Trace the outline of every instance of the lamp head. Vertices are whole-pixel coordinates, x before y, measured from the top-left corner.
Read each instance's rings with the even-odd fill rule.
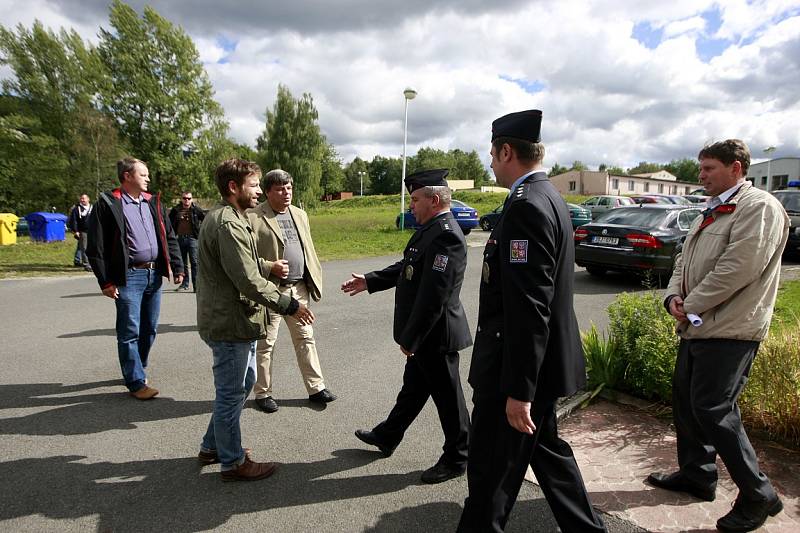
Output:
[[[418,92],[408,86],[403,92],[404,96],[407,100],[411,100],[415,98]]]

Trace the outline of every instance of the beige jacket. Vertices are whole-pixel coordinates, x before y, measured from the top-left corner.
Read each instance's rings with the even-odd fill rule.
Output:
[[[277,222],[275,211],[270,207],[269,203],[265,201],[255,208],[248,210],[248,217],[255,234],[258,254],[263,261],[262,266],[264,273],[270,272],[274,262],[284,257],[284,244],[282,232]],[[289,211],[297,228],[305,257],[306,269],[304,280],[310,295],[314,301],[321,300],[322,286],[321,266],[312,241],[308,217],[305,211],[290,204]],[[280,283],[280,278],[270,273],[268,279],[275,284]]]
[[[702,217],[697,219],[688,234],[681,254],[677,257],[666,295],[678,295],[684,298],[684,312],[699,315],[704,322],[696,328],[686,323],[679,324],[677,331],[684,339],[701,339],[716,338],[760,341],[767,335],[779,283],[781,256],[788,236],[789,219],[781,205],[773,195],[752,186],[750,182],[744,182],[741,188],[726,204],[736,205],[730,213],[713,212],[713,221],[701,230]]]

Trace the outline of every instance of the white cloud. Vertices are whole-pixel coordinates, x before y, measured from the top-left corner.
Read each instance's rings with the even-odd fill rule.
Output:
[[[546,165],[580,160],[593,167],[601,163],[631,166],[643,160],[660,161],[693,156],[706,141],[737,135],[755,147],[776,143],[780,155],[799,155],[800,145],[796,125],[800,116],[800,24],[800,1],[676,0],[668,3],[603,0],[583,3],[533,0],[488,4],[474,0],[415,0],[401,4],[358,0],[344,0],[335,4],[304,0],[281,4],[256,2],[232,4],[208,1],[156,0],[150,4],[193,36],[237,141],[253,144],[264,127],[264,111],[273,104],[279,82],[298,96],[306,91],[313,96],[321,127],[346,162],[358,155],[369,160],[375,155],[398,156],[402,150],[404,87],[413,86],[420,94],[409,104],[409,154],[424,146],[476,150],[485,162],[492,119],[510,111],[536,107],[544,111],[543,137],[547,147]],[[30,0],[0,0],[0,21],[6,27],[38,17],[50,26],[74,25],[85,37],[96,33],[99,24],[108,26],[106,0]],[[697,40],[702,37],[724,38],[736,43],[706,63],[697,55]],[[663,30],[663,41],[650,50],[632,36],[635,25],[645,22]],[[703,14],[718,8],[722,24],[712,37]],[[527,93],[519,83],[537,84],[539,92]],[[139,10],[144,0],[131,3]]]

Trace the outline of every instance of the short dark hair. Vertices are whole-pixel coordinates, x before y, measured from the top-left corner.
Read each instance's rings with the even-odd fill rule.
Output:
[[[261,169],[256,163],[242,159],[233,158],[224,161],[216,168],[214,177],[216,184],[221,195],[224,199],[229,196],[228,183],[233,180],[237,186],[241,187],[247,177],[254,175],[261,176]]]
[[[268,192],[273,185],[280,185],[293,184],[293,178],[287,171],[280,169],[275,169],[265,173],[263,180],[263,189],[265,193]]]
[[[746,177],[750,164],[751,157],[749,149],[745,143],[738,139],[729,139],[727,140],[718,142],[708,145],[701,149],[698,155],[698,161],[707,158],[711,158],[716,159],[725,165],[730,166],[736,161],[741,162],[742,171],[742,175]]]
[[[145,162],[135,158],[127,157],[117,161],[117,167],[118,179],[121,184],[124,180],[124,174],[127,172],[132,172],[134,169],[136,164],[141,164],[146,166]]]
[[[502,148],[503,144],[509,144],[519,160],[528,163],[540,162],[544,159],[545,149],[543,143],[534,143],[520,139],[511,137],[500,136],[492,141],[495,151],[499,153]]]

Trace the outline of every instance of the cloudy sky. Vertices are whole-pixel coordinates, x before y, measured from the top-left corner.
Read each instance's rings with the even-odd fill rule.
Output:
[[[149,4],[193,37],[237,140],[253,145],[264,126],[264,110],[272,105],[280,82],[298,96],[306,91],[314,97],[322,130],[347,163],[356,155],[369,160],[375,155],[398,156],[402,153],[404,87],[416,88],[419,96],[409,103],[408,152],[413,155],[419,147],[475,149],[487,163],[491,120],[508,112],[532,108],[544,110],[543,140],[547,148],[546,166],[581,161],[593,168],[601,163],[630,167],[643,160],[660,162],[695,156],[702,144],[735,136],[750,144],[754,160],[764,159],[763,147],[777,146],[774,156],[800,156],[800,0],[674,0],[668,1],[576,0],[406,0],[402,3],[379,0],[152,0]],[[108,27],[108,3],[104,0],[0,0],[0,23],[8,27],[38,19],[51,28],[72,27],[94,43],[100,26]],[[128,2],[140,12],[146,2],[135,0]]]

